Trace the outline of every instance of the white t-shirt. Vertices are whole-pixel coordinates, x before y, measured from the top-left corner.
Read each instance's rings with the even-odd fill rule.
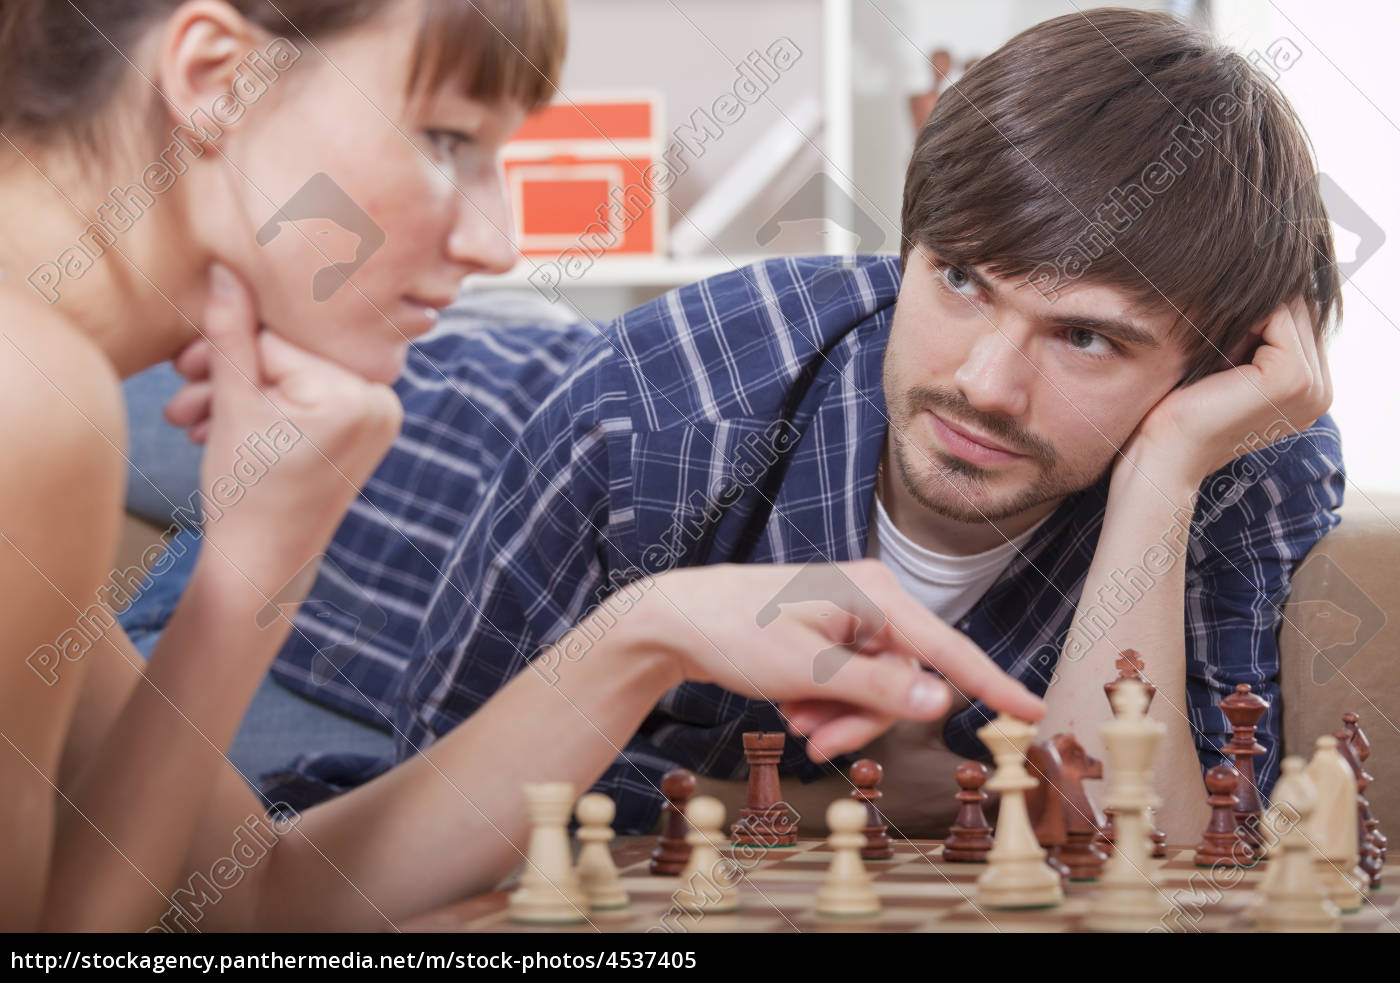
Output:
[[[966,615],[996,580],[1003,570],[1027,544],[1044,520],[1014,539],[982,553],[968,556],[954,556],[937,553],[922,547],[898,530],[880,501],[876,499],[867,555],[881,561],[893,571],[901,586],[933,613],[949,624],[955,624]]]

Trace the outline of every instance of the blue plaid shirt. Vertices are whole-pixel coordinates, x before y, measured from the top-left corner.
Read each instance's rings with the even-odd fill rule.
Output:
[[[366,491],[379,510],[353,512],[330,553],[389,614],[383,667],[409,666],[395,719],[401,758],[414,753],[464,719],[611,591],[643,572],[726,562],[792,563],[851,560],[866,555],[877,465],[887,429],[880,370],[900,280],[897,258],[872,257],[838,267],[824,258],[773,260],[677,290],[595,332],[563,334],[572,356],[526,421],[521,419],[544,384],[520,388],[521,357],[492,359],[480,339],[465,340],[470,356],[439,368],[469,378],[477,399],[500,390],[520,395],[520,413],[498,430],[467,413],[409,431]],[[1339,434],[1325,416],[1305,434],[1243,456],[1204,483],[1187,550],[1185,609],[1189,715],[1203,767],[1216,763],[1230,729],[1216,704],[1239,683],[1248,683],[1273,704],[1259,727],[1261,786],[1271,788],[1279,760],[1277,631],[1293,568],[1337,521],[1344,483]],[[1073,617],[1100,534],[1108,479],[1064,501],[958,626],[1008,672],[1043,694]],[[619,829],[647,831],[659,816],[661,775],[676,764],[720,777],[743,776],[742,731],[781,729],[774,707],[707,685],[686,684],[667,694],[597,785],[617,801]],[[277,664],[283,682],[355,713],[365,701],[332,687],[306,685],[314,653],[294,639]],[[991,715],[977,702],[948,721],[944,739],[959,754],[986,757],[974,733]],[[378,667],[352,657],[344,671],[382,712],[388,691]],[[825,773],[790,739],[784,768],[808,781]],[[398,512],[432,545],[417,556],[397,541]],[[755,452],[772,441],[775,423],[786,436],[787,454]],[[413,385],[439,386],[430,378],[398,387],[415,418]],[[437,471],[481,465],[469,478]],[[405,645],[421,617],[422,627],[410,658]]]
[[[328,548],[313,588],[294,619],[294,630],[272,668],[272,675],[286,687],[389,731],[401,686],[428,603],[452,548],[527,421],[556,384],[579,348],[598,334],[593,324],[519,327],[440,334],[410,346],[405,371],[394,386],[406,410],[400,436],[351,507]]]

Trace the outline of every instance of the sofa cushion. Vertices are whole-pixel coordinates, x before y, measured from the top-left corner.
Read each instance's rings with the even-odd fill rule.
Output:
[[[1281,685],[1285,753],[1310,757],[1317,736],[1335,732],[1345,711],[1356,712],[1373,749],[1365,769],[1375,778],[1366,795],[1384,831],[1400,833],[1400,676],[1395,655],[1400,648],[1400,496],[1365,494],[1353,486],[1341,511],[1342,522],[1319,542],[1296,570],[1280,633]]]

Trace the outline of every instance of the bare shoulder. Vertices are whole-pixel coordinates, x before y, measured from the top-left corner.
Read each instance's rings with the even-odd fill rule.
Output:
[[[121,446],[126,439],[120,380],[116,371],[96,344],[74,327],[67,318],[41,302],[10,291],[0,290],[0,373],[4,383],[4,412],[0,424],[8,428],[40,422],[23,411],[26,407],[53,409],[68,406],[69,413],[88,423],[95,436],[112,439]]]

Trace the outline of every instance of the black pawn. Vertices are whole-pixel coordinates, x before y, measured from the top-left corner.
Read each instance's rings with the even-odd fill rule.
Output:
[[[981,790],[988,778],[988,768],[976,761],[964,761],[956,768],[955,777],[960,789],[955,798],[961,803],[960,811],[945,843],[942,859],[956,862],[985,862],[993,846],[992,830],[982,809],[989,795]]]
[[[691,846],[685,841],[689,828],[685,813],[686,806],[696,790],[696,777],[691,771],[677,768],[667,772],[662,780],[661,789],[667,800],[664,813],[663,831],[652,853],[649,868],[651,874],[675,876],[681,874],[690,858]]]

